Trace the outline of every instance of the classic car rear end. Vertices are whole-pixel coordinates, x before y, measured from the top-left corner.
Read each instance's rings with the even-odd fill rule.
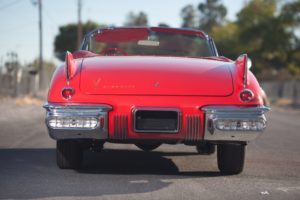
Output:
[[[43,107],[47,109],[46,123],[51,137],[57,141],[57,163],[60,168],[79,168],[82,162],[83,150],[87,149],[102,150],[104,142],[133,143],[145,151],[153,150],[163,143],[173,144],[182,143],[196,146],[199,153],[204,154],[213,154],[217,145],[218,166],[221,172],[231,174],[240,173],[243,169],[246,144],[262,133],[266,126],[265,112],[269,110],[263,103],[260,87],[252,73],[248,70],[249,66],[247,55],[242,55],[235,62],[219,56],[212,39],[201,31],[181,29],[146,27],[144,28],[112,28],[95,30],[85,37],[81,50],[72,54],[66,53],[66,63],[56,70],[49,90],[48,101]]]

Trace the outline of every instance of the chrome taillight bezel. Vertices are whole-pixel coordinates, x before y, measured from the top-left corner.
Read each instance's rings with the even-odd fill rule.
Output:
[[[63,98],[67,100],[71,100],[74,95],[75,95],[75,91],[74,88],[67,86],[69,87],[64,87],[61,91],[61,95]],[[64,93],[65,91],[69,91],[70,93],[70,95],[66,96],[68,95],[64,95]]]
[[[253,100],[255,96],[253,92],[251,91],[253,90],[247,89],[243,89],[241,92],[240,90],[239,97],[242,102],[249,102]],[[248,93],[249,97],[250,98],[243,98],[243,96],[241,96],[245,93]]]

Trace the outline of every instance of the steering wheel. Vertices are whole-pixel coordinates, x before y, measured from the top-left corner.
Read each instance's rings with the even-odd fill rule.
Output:
[[[113,48],[107,48],[101,51],[100,54],[109,55],[118,55],[115,53],[121,53],[123,55],[127,55],[129,54],[125,51],[121,49],[116,47],[111,47]]]

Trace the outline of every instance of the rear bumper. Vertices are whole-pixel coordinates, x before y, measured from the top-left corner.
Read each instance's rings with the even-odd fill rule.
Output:
[[[268,107],[262,106],[248,108],[244,107],[227,107],[209,106],[202,109],[205,113],[205,127],[204,140],[213,141],[239,141],[246,142],[251,141],[258,137],[263,132],[266,127],[267,122],[264,113],[270,110]]]
[[[46,110],[46,117],[45,121],[50,137],[56,140],[65,139],[108,139],[108,113],[112,108],[108,105],[74,105],[52,104],[47,103],[43,106]]]
[[[168,137],[167,139],[172,140],[191,141],[178,137],[187,137],[191,134],[194,142],[199,142],[203,140],[219,142],[226,141],[235,141],[246,142],[251,141],[261,135],[266,126],[266,119],[264,113],[270,110],[269,108],[262,106],[252,107],[216,106],[209,106],[201,108],[205,118],[196,117],[191,119],[186,116],[181,116],[178,122],[180,127],[185,126],[185,128],[181,128],[181,136],[176,133],[163,135]],[[115,120],[110,123],[114,123],[114,134],[118,133],[118,131],[124,132],[127,136],[121,138],[109,137],[108,128],[108,113],[112,110],[111,106],[102,104],[92,105],[77,105],[51,104],[47,103],[43,106],[47,111],[45,121],[50,137],[56,140],[67,139],[101,139],[105,140],[112,139],[152,139],[163,140],[167,137],[162,138],[162,134],[158,135],[148,134],[137,134],[131,137],[127,135],[129,130],[127,117],[125,121]],[[142,138],[141,136],[148,136],[151,135],[152,138]],[[200,119],[204,121],[204,123],[200,123]],[[201,136],[203,132],[204,129],[204,136]],[[203,129],[201,128],[201,124],[203,124]],[[184,126],[183,120],[186,122]],[[115,119],[115,117],[110,118]]]

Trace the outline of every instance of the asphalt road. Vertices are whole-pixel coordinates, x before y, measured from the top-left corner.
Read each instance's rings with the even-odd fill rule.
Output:
[[[179,145],[163,145],[153,152],[145,153],[139,150],[133,145],[127,145],[105,144],[105,150],[101,153],[86,152],[84,163],[85,169],[80,171],[72,170],[61,170],[56,167],[54,141],[49,138],[43,123],[44,112],[39,105],[16,106],[12,101],[7,102],[0,102],[0,199],[140,199],[189,199],[284,199],[300,200],[300,110],[274,108],[268,116],[269,126],[263,135],[255,141],[248,145],[244,172],[240,175],[228,176],[220,175],[217,169],[216,155],[206,156],[197,155],[194,147]]]

